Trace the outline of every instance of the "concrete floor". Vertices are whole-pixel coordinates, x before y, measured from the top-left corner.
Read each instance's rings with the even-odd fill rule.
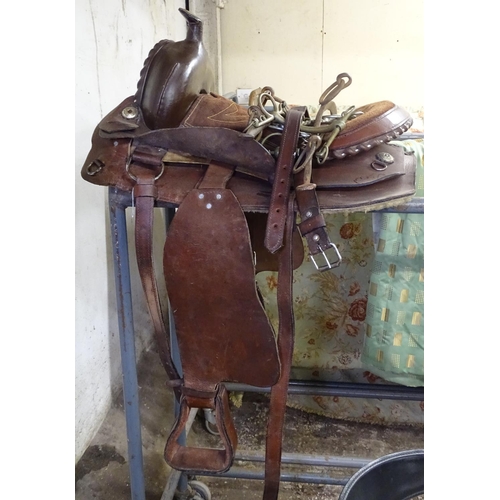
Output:
[[[283,446],[284,453],[298,453],[373,459],[393,452],[424,447],[424,429],[412,427],[388,427],[340,421],[288,408],[286,416]],[[116,399],[98,433],[76,467],[76,491],[75,500],[127,500],[131,498],[129,482],[126,429],[121,393]],[[167,500],[161,496],[171,471],[163,459],[163,451],[167,437],[173,423],[173,397],[165,382],[165,375],[156,352],[150,351],[145,353],[138,367],[140,392],[142,433],[146,490],[146,500]],[[268,398],[259,394],[245,394],[242,407],[232,409],[239,440],[239,452],[246,451],[262,454],[264,450],[266,416],[268,407]],[[209,487],[213,500],[262,500],[262,481],[203,477],[196,477]],[[279,499],[337,500],[343,486],[318,485],[282,482]],[[203,418],[199,417],[194,422],[187,442],[199,446],[218,446],[218,437],[212,435],[206,431]],[[282,471],[317,472],[344,477],[351,475],[355,469],[307,469],[303,467],[284,466]],[[262,469],[257,465],[247,463],[243,467]]]

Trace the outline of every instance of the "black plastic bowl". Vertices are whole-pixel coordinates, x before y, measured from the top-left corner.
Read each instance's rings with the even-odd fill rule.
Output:
[[[424,450],[409,450],[384,456],[369,463],[354,474],[346,484],[338,500],[409,500],[424,493]]]

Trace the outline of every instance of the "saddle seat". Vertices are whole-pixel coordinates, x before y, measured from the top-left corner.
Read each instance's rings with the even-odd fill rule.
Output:
[[[235,194],[244,211],[267,213],[269,208],[276,161],[267,149],[249,135],[226,127],[199,127],[195,126],[150,130],[141,118],[140,109],[132,120],[126,122],[122,112],[134,106],[135,97],[131,95],[101,120],[92,137],[92,145],[81,173],[86,181],[103,186],[115,186],[122,190],[131,192],[135,182],[123,167],[135,145],[157,147],[165,151],[162,159],[164,170],[156,182],[159,201],[179,205],[185,197],[201,180],[210,162],[214,161],[234,166],[235,173],[227,185]],[[403,149],[394,145],[384,143],[369,149],[369,155],[357,155],[326,161],[323,165],[316,164],[312,170],[312,181],[316,186],[320,207],[323,212],[356,212],[363,206],[367,210],[375,210],[404,203],[414,195],[415,172],[414,159],[404,153]],[[394,161],[381,170],[373,169],[372,164],[379,155],[390,154]],[[377,190],[368,187],[380,182]]]

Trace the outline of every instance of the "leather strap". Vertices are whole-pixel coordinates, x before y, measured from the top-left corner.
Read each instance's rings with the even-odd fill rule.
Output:
[[[277,298],[279,320],[278,347],[281,365],[281,376],[279,381],[271,388],[270,403],[266,442],[265,478],[263,500],[276,500],[278,496],[280,480],[283,426],[285,417],[288,388],[294,345],[294,322],[292,292],[292,273],[293,253],[292,236],[295,225],[294,196],[290,195],[285,223],[284,240],[284,245],[280,250],[278,256],[279,260]]]
[[[171,382],[176,383],[180,378],[171,358],[170,349],[170,338],[164,323],[157,283],[153,262],[153,230],[154,206],[157,195],[155,182],[162,165],[161,160],[165,151],[158,151],[155,155],[150,152],[134,151],[130,157],[129,172],[135,178],[136,182],[133,192],[136,210],[135,217],[135,242],[138,267],[141,281],[144,291],[148,308],[153,322],[155,337],[161,361]],[[177,396],[179,396],[178,389],[174,387]]]
[[[293,351],[294,335],[294,323],[292,293],[293,259],[292,236],[295,222],[294,197],[291,193],[294,158],[302,117],[305,111],[304,107],[291,109],[287,115],[277,163],[266,230],[265,246],[272,253],[278,252],[278,284],[277,295],[279,322],[278,348],[281,365],[281,375],[279,381],[271,389],[270,406],[267,431],[266,444],[265,478],[263,500],[276,500],[278,496],[280,480],[282,441],[282,436]]]
[[[315,255],[326,251],[333,246],[326,230],[326,223],[320,209],[316,191],[316,185],[311,183],[301,185],[296,188],[296,192],[297,204],[301,219],[301,222],[298,227],[301,234],[306,240],[310,255]]]
[[[208,167],[206,172],[198,186],[198,189],[217,189],[215,188],[225,189],[228,181],[230,180],[234,172],[235,167],[225,164],[221,163],[211,162]]]
[[[281,143],[279,156],[276,165],[275,176],[273,184],[265,241],[265,247],[272,253],[277,252],[283,245],[284,228],[287,215],[287,207],[292,185],[292,174],[294,159],[302,116],[305,112],[306,107],[297,107],[291,109],[287,114]]]

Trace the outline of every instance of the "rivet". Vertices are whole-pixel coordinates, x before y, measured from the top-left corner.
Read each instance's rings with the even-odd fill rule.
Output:
[[[216,197],[217,200],[219,200],[223,197],[222,196],[221,194],[217,194]]]
[[[211,203],[207,203],[206,207],[207,209],[211,209],[212,208],[212,204]]]
[[[394,163],[394,159],[392,155],[386,152],[380,152],[376,154],[376,159],[384,163],[385,164],[390,164]]]
[[[132,106],[128,106],[123,109],[121,113],[124,118],[128,119],[132,119],[137,117],[138,113],[138,109]]]
[[[317,241],[316,242],[320,240],[320,236],[316,234],[312,237],[313,241]]]
[[[311,211],[307,211],[305,215],[306,218],[308,218],[312,217],[312,213]]]
[[[118,147],[118,141],[114,141],[113,145],[116,147],[117,145]]]
[[[198,195],[199,199],[203,199],[204,198],[204,194],[202,193],[201,193]]]

